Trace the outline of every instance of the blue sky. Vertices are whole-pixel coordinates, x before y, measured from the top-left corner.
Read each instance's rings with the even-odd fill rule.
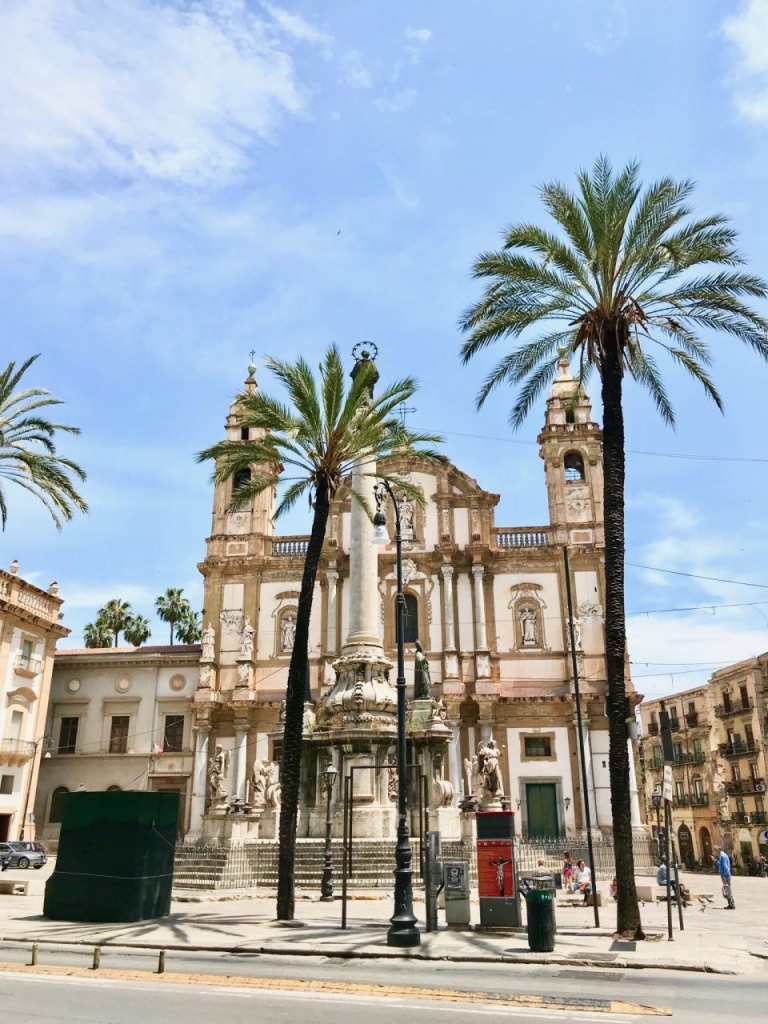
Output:
[[[697,179],[696,210],[730,215],[754,271],[768,277],[768,0],[477,1],[307,0],[283,5],[226,0],[3,0],[0,45],[0,293],[5,361],[42,353],[29,378],[67,401],[61,417],[83,429],[60,448],[87,468],[89,513],[57,532],[42,510],[18,490],[9,490],[10,520],[1,541],[3,565],[18,557],[23,575],[42,586],[59,580],[72,647],[101,603],[118,595],[150,617],[156,595],[180,585],[199,608],[203,582],[196,569],[210,524],[209,470],[194,464],[194,452],[220,438],[228,404],[244,378],[250,353],[317,357],[332,340],[348,352],[359,339],[376,340],[383,380],[411,372],[421,381],[412,426],[444,432],[451,460],[501,495],[498,525],[537,525],[547,519],[544,480],[535,442],[542,409],[514,436],[506,423],[512,396],[499,392],[477,415],[473,399],[493,355],[461,368],[456,318],[479,293],[468,271],[477,252],[496,246],[505,223],[543,218],[535,186],[555,177],[566,181],[603,151],[618,164],[637,157],[647,181],[663,174]],[[695,685],[720,665],[768,649],[768,578],[765,548],[767,367],[728,339],[717,340],[714,373],[726,402],[725,419],[674,370],[668,379],[679,419],[676,433],[664,428],[642,393],[627,396],[627,610],[636,684],[649,695]],[[309,519],[299,515],[279,532],[306,532]],[[158,623],[152,640],[165,643],[167,628]],[[764,589],[696,577],[765,584]],[[652,565],[690,576],[637,569]]]

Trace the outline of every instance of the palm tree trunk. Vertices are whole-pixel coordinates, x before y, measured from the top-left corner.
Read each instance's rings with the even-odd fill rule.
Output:
[[[606,598],[605,634],[607,678],[607,707],[609,723],[609,765],[615,861],[618,886],[617,917],[617,932],[639,939],[644,938],[635,886],[631,815],[630,782],[627,720],[629,712],[625,681],[626,638],[624,592],[625,526],[624,494],[625,482],[625,451],[622,397],[622,352],[615,328],[609,326],[602,366],[604,505],[605,541],[605,576]]]
[[[294,902],[295,850],[302,755],[304,705],[308,692],[308,636],[315,582],[324,540],[330,505],[327,487],[322,486],[316,491],[313,524],[305,560],[296,621],[296,629],[287,682],[282,758],[280,768],[281,802],[279,825],[279,852],[277,910],[277,920],[294,920]]]

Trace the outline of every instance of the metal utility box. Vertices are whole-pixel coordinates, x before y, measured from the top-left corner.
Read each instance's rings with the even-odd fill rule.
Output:
[[[469,864],[465,861],[442,861],[442,867],[445,901],[446,925],[454,927],[468,927],[470,923],[470,893]]]
[[[493,928],[520,927],[522,920],[519,896],[516,885],[516,872],[514,846],[514,812],[476,812],[478,885],[480,901],[480,926]]]
[[[66,799],[55,870],[45,885],[44,914],[50,919],[83,922],[134,922],[157,918],[170,913],[178,804],[178,794],[130,791],[113,792],[73,792]]]

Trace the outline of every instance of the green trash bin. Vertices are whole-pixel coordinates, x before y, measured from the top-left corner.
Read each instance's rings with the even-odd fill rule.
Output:
[[[530,950],[536,952],[552,952],[555,947],[556,922],[555,917],[554,890],[529,887],[524,890],[524,897],[526,901],[527,923],[527,936]]]

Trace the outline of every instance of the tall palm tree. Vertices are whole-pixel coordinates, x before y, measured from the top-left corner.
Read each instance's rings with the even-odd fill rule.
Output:
[[[56,454],[55,438],[57,433],[79,434],[79,428],[52,422],[39,410],[62,403],[43,388],[18,388],[23,376],[38,356],[27,358],[18,368],[13,361],[0,373],[0,478],[16,484],[36,496],[47,509],[57,528],[61,530],[62,522],[72,520],[75,510],[87,512],[88,506],[77,490],[72,478],[85,481],[85,472],[74,462]],[[4,489],[0,485],[0,525],[5,529],[8,512]]]
[[[201,637],[201,623],[199,614],[190,608],[176,625],[175,630],[177,639],[182,643],[187,644],[193,644],[199,641]]]
[[[165,594],[157,598],[155,606],[158,616],[161,620],[170,624],[170,645],[174,644],[174,631],[176,624],[182,620],[190,611],[189,600],[183,596],[183,588],[168,588]]]
[[[610,783],[618,888],[617,931],[643,937],[634,879],[627,740],[628,703],[625,685],[624,526],[625,463],[623,389],[627,376],[646,388],[663,420],[674,426],[674,414],[655,353],[667,356],[696,380],[720,409],[722,401],[708,374],[710,351],[700,332],[723,332],[768,359],[767,321],[746,303],[766,297],[767,282],[736,268],[745,262],[736,247],[736,232],[721,214],[694,219],[688,202],[694,183],[663,178],[643,189],[635,161],[615,173],[608,159],[600,156],[590,171],[580,171],[575,194],[556,181],[539,189],[543,204],[555,223],[555,232],[528,223],[506,228],[502,250],[480,254],[473,265],[474,277],[487,282],[484,296],[464,313],[459,325],[469,334],[460,352],[464,363],[498,340],[510,340],[514,346],[488,374],[478,396],[478,406],[501,384],[521,386],[509,420],[516,429],[554,376],[561,349],[577,358],[581,383],[597,372],[602,394],[606,604],[605,627]],[[538,327],[543,332],[531,339],[530,330]]]
[[[129,602],[117,598],[107,601],[97,615],[97,623],[100,618],[113,635],[115,648],[118,646],[119,634],[125,631],[134,616]]]
[[[146,617],[139,614],[130,617],[124,629],[124,635],[127,642],[135,646],[139,646],[147,641],[151,635],[151,629],[149,621]]]
[[[84,627],[83,633],[84,639],[84,646],[89,649],[96,648],[103,648],[113,646],[113,633],[109,625],[104,619],[97,616],[95,623],[87,623]]]
[[[235,480],[230,510],[242,509],[256,496],[281,482],[285,488],[275,513],[276,519],[291,509],[302,495],[307,495],[314,515],[302,576],[294,640],[287,682],[282,760],[280,770],[282,800],[279,825],[278,920],[292,920],[294,913],[294,862],[302,747],[303,712],[308,686],[308,637],[314,587],[332,500],[339,494],[355,467],[369,465],[388,456],[402,454],[428,463],[445,461],[434,449],[413,446],[440,442],[439,436],[414,434],[401,424],[394,411],[414,394],[417,383],[409,377],[392,384],[376,399],[372,390],[378,373],[372,361],[361,362],[348,388],[339,348],[331,345],[321,362],[317,379],[303,357],[293,364],[272,358],[266,364],[287,393],[290,405],[252,389],[238,396],[241,426],[267,432],[261,437],[221,442],[199,453],[198,461],[215,459],[214,481]],[[410,496],[421,497],[407,481],[395,480]],[[352,491],[352,498],[366,505],[365,499]]]

